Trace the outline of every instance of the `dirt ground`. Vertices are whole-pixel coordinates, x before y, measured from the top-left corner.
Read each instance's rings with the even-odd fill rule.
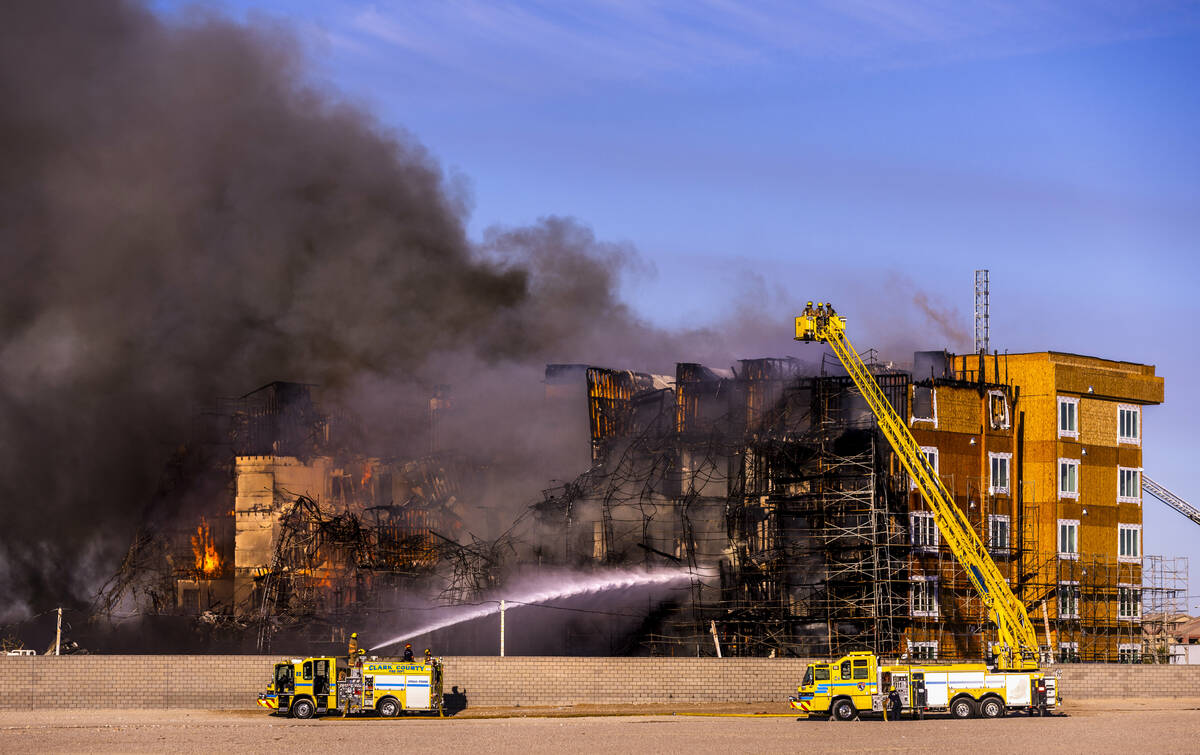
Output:
[[[443,753],[632,752],[921,752],[933,750],[984,752],[1200,752],[1200,698],[1166,700],[1092,700],[1068,704],[1060,717],[961,721],[944,718],[886,723],[872,719],[847,723],[797,720],[782,705],[656,706],[635,708],[592,706],[528,709],[474,709],[444,720],[413,718],[397,720],[330,718],[305,722],[274,717],[260,711],[136,710],[0,711],[0,752],[42,753],[65,752],[279,753],[313,751],[394,751]]]

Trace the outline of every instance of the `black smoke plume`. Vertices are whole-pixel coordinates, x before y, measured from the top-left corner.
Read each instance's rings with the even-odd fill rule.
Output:
[[[355,396],[359,404],[388,407],[394,395],[456,380],[454,372],[492,370],[509,383],[536,380],[545,361],[586,361],[665,369],[677,360],[724,360],[732,354],[714,333],[668,334],[640,324],[617,298],[617,280],[631,249],[599,242],[579,223],[551,217],[530,228],[499,229],[474,245],[464,230],[467,202],[421,145],[311,82],[297,44],[285,30],[201,14],[170,23],[135,1],[14,0],[0,10],[0,241],[5,271],[0,308],[0,593],[0,620],[12,620],[63,601],[81,603],[114,568],[173,448],[186,437],[199,400],[241,394],[274,379],[309,381]]]

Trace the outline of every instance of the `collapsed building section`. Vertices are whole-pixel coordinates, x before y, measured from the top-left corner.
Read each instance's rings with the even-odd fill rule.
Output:
[[[145,525],[136,536],[120,569],[100,593],[95,613],[109,616],[135,612],[157,616],[198,616],[214,628],[242,638],[241,646],[268,649],[274,632],[295,629],[305,636],[340,636],[344,624],[372,609],[388,609],[402,596],[428,584],[437,566],[472,550],[462,543],[465,490],[478,481],[478,468],[450,451],[403,459],[363,455],[356,421],[320,405],[315,385],[273,383],[238,399],[224,401],[202,416],[203,429],[170,468]],[[447,588],[462,596],[475,595],[486,586],[467,588],[450,580]],[[440,393],[431,405],[431,417],[448,401]]]

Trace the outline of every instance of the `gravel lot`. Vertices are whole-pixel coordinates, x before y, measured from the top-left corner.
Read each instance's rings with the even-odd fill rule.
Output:
[[[589,707],[528,710],[474,710],[451,719],[355,720],[331,719],[300,721],[274,717],[259,711],[115,710],[0,712],[0,752],[75,752],[274,753],[326,751],[465,753],[604,752],[897,752],[933,750],[983,752],[1196,752],[1200,747],[1200,700],[1138,701],[1086,701],[1067,708],[1065,717],[959,721],[946,719],[886,723],[872,720],[844,723],[797,720],[791,717],[723,717],[713,713],[782,713],[782,706],[721,706],[687,709],[707,715],[671,715],[664,705],[663,715],[620,715],[630,709]]]

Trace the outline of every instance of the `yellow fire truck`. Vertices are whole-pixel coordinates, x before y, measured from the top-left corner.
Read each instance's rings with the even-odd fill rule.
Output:
[[[1053,710],[1058,705],[1056,677],[1040,671],[1002,671],[990,669],[983,663],[882,665],[873,653],[856,651],[833,662],[808,665],[796,696],[790,699],[792,707],[815,717],[831,716],[839,720],[851,720],[861,712],[882,712],[887,705],[888,692],[894,688],[899,697],[901,710],[923,717],[926,712],[948,711],[955,718],[999,718],[1012,709],[1041,715]]]
[[[276,712],[303,719],[330,713],[376,713],[383,717],[395,717],[406,711],[436,711],[443,716],[443,698],[442,691],[443,665],[441,659],[433,658],[427,663],[373,657],[350,664],[342,657],[312,657],[282,661],[274,665],[274,677],[266,692],[259,694],[258,705]]]
[[[994,663],[928,664],[884,666],[872,653],[852,653],[833,663],[810,665],[791,705],[812,715],[828,715],[847,720],[864,710],[882,711],[893,687],[900,697],[902,707],[920,713],[931,710],[949,710],[954,717],[999,717],[1012,708],[1044,713],[1054,708],[1059,702],[1056,676],[1039,671],[1039,666],[1050,659],[1048,650],[1040,647],[1026,608],[1013,591],[918,444],[845,334],[846,319],[836,313],[832,305],[808,303],[802,315],[796,318],[795,340],[824,343],[831,347],[873,412],[879,427],[933,515],[940,534],[979,594],[998,636],[985,646]]]

